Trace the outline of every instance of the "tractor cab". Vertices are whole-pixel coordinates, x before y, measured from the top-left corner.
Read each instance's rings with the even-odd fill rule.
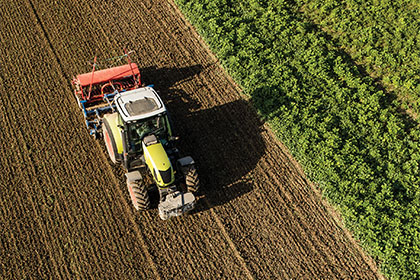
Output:
[[[144,87],[132,91],[121,93],[116,96],[116,107],[124,125],[124,130],[126,133],[127,152],[134,155],[143,153],[142,142],[145,137],[151,135],[155,136],[163,146],[166,146],[172,134],[170,125],[165,106],[156,92],[152,87]]]
[[[129,123],[126,125],[127,129],[129,152],[142,153],[142,147],[141,143],[146,136],[151,135],[155,135],[158,140],[165,146],[168,142],[170,129],[166,114],[159,114],[159,115]]]

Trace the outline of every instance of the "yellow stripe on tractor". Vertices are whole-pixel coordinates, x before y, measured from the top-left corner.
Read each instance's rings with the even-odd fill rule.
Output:
[[[174,183],[175,178],[173,170],[170,161],[166,152],[161,143],[159,141],[148,145],[143,142],[143,148],[144,156],[146,164],[151,172],[156,182],[160,188],[165,188]]]

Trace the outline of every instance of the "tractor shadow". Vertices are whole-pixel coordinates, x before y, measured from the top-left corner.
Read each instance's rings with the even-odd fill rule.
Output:
[[[191,81],[197,75],[203,71],[207,67],[211,67],[211,65],[205,67],[201,65],[191,65],[193,66],[179,67],[181,68],[169,67],[164,67],[158,68],[153,66],[140,68],[142,84],[146,85],[150,85],[152,84],[156,86],[155,89],[162,92],[163,95],[165,96],[168,91],[174,86],[179,83],[185,83]]]
[[[250,173],[255,167],[265,151],[265,145],[261,135],[261,124],[257,122],[258,118],[250,104],[244,100],[238,100],[211,108],[199,109],[192,111],[188,111],[190,102],[184,102],[185,98],[168,103],[168,107],[172,108],[173,113],[178,135],[180,136],[179,146],[181,151],[192,156],[196,161],[201,183],[200,194],[207,200],[197,206],[196,211],[203,211],[215,206],[222,205],[253,190],[252,178]],[[183,92],[178,90],[177,95],[182,96]]]
[[[192,67],[180,68],[147,68],[142,70],[145,83],[149,81],[154,81],[155,89],[159,91],[162,98],[165,102],[171,118],[175,132],[180,138],[177,144],[182,156],[191,155],[197,164],[201,185],[198,195],[200,199],[193,213],[207,210],[212,207],[225,204],[252,191],[253,185],[251,172],[265,153],[265,144],[261,134],[263,124],[254,108],[248,101],[241,99],[212,107],[199,101],[199,92],[185,92],[179,85],[186,83],[191,83],[193,88],[202,88],[206,90],[206,85],[194,80],[194,76],[199,74],[205,67],[197,65]],[[157,194],[150,196],[154,201]]]

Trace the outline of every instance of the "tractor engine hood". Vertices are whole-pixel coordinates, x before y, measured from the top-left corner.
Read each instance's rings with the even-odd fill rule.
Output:
[[[175,180],[174,172],[172,166],[165,150],[162,145],[157,139],[155,135],[149,135],[144,138],[142,142],[144,157],[146,164],[151,172],[156,183],[160,188],[165,188],[172,184]]]

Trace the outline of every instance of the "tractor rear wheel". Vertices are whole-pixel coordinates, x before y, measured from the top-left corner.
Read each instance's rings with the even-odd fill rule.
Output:
[[[185,174],[186,183],[188,191],[194,193],[198,192],[200,185],[199,176],[198,178],[198,173],[194,165],[190,165],[186,171]]]
[[[131,182],[127,182],[127,185],[131,200],[132,200],[133,205],[136,210],[145,210],[150,208],[150,201],[146,186],[142,184],[137,181],[133,181]]]

